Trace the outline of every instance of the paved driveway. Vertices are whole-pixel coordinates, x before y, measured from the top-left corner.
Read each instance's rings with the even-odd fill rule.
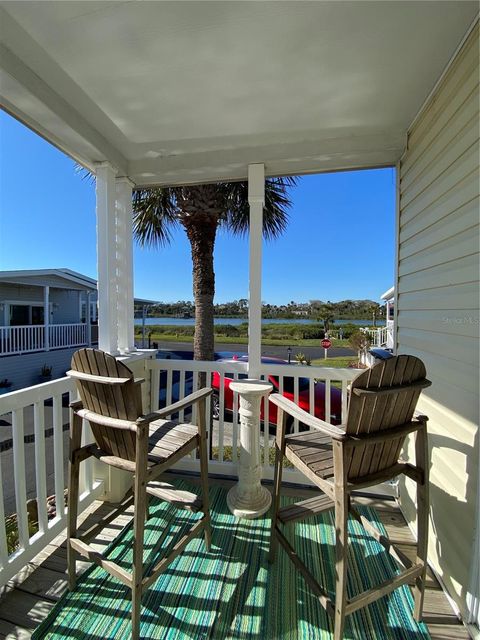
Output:
[[[159,342],[159,349],[162,350],[185,353],[185,359],[191,359],[193,355],[191,343],[173,342]],[[292,351],[291,358],[294,359],[296,353],[301,352],[313,359],[324,358],[324,349],[320,346],[318,347],[292,347]],[[218,353],[225,352],[243,354],[247,353],[248,345],[240,344],[231,344],[217,343],[214,350]],[[288,356],[287,347],[281,346],[262,346],[262,356],[269,356],[281,358],[287,360]],[[328,349],[328,357],[342,357],[355,356],[356,352],[349,348],[342,347]]]

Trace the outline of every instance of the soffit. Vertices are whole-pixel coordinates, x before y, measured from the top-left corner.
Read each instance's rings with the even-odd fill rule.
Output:
[[[96,281],[82,274],[66,269],[40,269],[36,270],[0,271],[0,282],[13,285],[38,286],[42,287],[50,286],[55,288],[88,291],[96,291]]]
[[[477,13],[477,2],[148,2],[3,2],[4,78],[2,82],[8,110],[85,164],[109,160],[138,184],[196,182],[245,177],[249,162],[265,162],[267,174],[298,173],[393,164],[402,153],[406,129],[435,83]]]

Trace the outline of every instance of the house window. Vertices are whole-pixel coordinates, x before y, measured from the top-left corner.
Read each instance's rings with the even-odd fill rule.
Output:
[[[44,325],[44,310],[43,306],[39,306],[19,304],[12,304],[10,307],[10,326],[35,325]]]

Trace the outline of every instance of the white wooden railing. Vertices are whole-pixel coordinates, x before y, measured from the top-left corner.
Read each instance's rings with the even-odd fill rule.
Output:
[[[383,327],[375,329],[368,329],[367,332],[370,338],[371,343],[371,347],[379,348],[380,347],[386,347],[388,342],[389,330],[387,327]]]
[[[4,326],[0,327],[0,355],[11,355],[15,354],[39,351],[44,350],[45,338],[44,325],[37,325],[33,326],[29,325],[27,326]]]
[[[233,394],[233,404],[230,408],[228,422],[225,418],[225,377],[228,376],[236,380],[241,376],[247,375],[248,364],[244,362],[210,362],[175,360],[152,360],[146,362],[146,367],[151,370],[151,399],[159,398],[152,408],[155,409],[182,398],[196,388],[201,374],[205,375],[207,386],[211,385],[213,373],[217,372],[219,377],[218,394],[220,409],[218,421],[212,421],[212,428],[209,432],[209,472],[230,476],[236,475],[239,446],[239,430],[238,399],[237,394]],[[293,400],[298,403],[300,391],[300,380],[307,378],[310,413],[314,412],[315,387],[317,383],[325,384],[325,405],[322,409],[326,420],[330,423],[331,407],[330,391],[334,385],[338,387],[341,394],[341,414],[339,421],[346,416],[347,404],[347,386],[358,373],[358,369],[348,369],[285,365],[261,364],[261,376],[264,380],[273,375],[278,381],[278,392],[284,393],[285,379],[289,378],[289,387],[293,383]],[[269,456],[272,436],[268,427],[271,405],[264,400],[262,410],[263,477],[269,479],[273,478],[273,468],[270,463]],[[285,481],[307,484],[308,480],[299,472],[286,469],[284,475]],[[177,464],[177,468],[191,471],[198,470],[198,462],[193,454],[191,459],[185,459]],[[291,425],[295,433],[300,427],[297,420]],[[181,412],[179,420],[191,419]],[[207,411],[211,409],[211,401],[208,402]]]
[[[84,323],[77,323],[73,324],[53,324],[48,326],[48,335],[49,339],[47,345],[45,339],[45,325],[5,326],[0,327],[0,355],[10,355],[42,351],[49,349],[56,349],[80,346],[88,344],[88,326]]]
[[[62,395],[68,394],[69,399],[76,394],[72,380],[68,378],[61,379],[5,394],[0,396],[0,415],[12,422],[10,447],[6,448],[3,438],[4,451],[0,459],[0,487],[0,586],[10,579],[66,527],[66,509],[64,505],[64,493],[66,485],[64,470],[66,459],[64,453],[64,426]],[[12,475],[15,497],[16,527],[18,531],[18,544],[16,549],[8,549],[5,521],[5,517],[12,515],[5,512],[4,478],[6,486]],[[88,460],[81,475],[81,485],[80,510],[86,508],[103,490],[102,483],[94,481],[92,467]],[[47,507],[47,466],[46,455],[47,441],[49,449],[53,449],[54,491],[56,506],[56,516],[48,520]],[[38,514],[38,531],[32,534],[29,530],[27,507],[27,496],[36,498]],[[45,400],[52,406],[51,414],[45,411]],[[34,435],[34,452],[28,451],[32,445],[25,442],[30,441]],[[8,427],[2,426],[4,434]],[[51,415],[47,423],[46,415]]]
[[[86,323],[80,323],[78,324],[53,324],[49,326],[49,345],[50,349],[54,349],[86,345],[88,341],[87,331],[88,327]]]
[[[0,396],[0,416],[12,422],[10,451],[1,455],[0,465],[0,587],[10,579],[66,527],[66,509],[64,505],[65,469],[64,423],[70,423],[70,410],[64,418],[65,393],[70,399],[75,395],[74,385],[68,377],[5,394]],[[209,438],[209,473],[227,476],[236,476],[239,451],[239,426],[238,399],[235,394],[228,419],[224,417],[225,399],[225,376],[236,379],[247,374],[247,364],[243,362],[205,362],[178,360],[148,360],[144,362],[146,380],[150,387],[151,406],[144,409],[153,410],[184,397],[196,387],[202,374],[210,385],[214,371],[219,373],[218,395],[220,407],[219,420],[212,420]],[[287,382],[293,390],[294,400],[299,401],[300,383],[306,388],[304,378],[308,379],[308,395],[312,413],[314,410],[314,395],[317,381],[325,385],[325,398],[323,411],[327,419],[331,412],[330,391],[335,384],[341,394],[341,413],[344,418],[347,406],[347,385],[357,374],[357,370],[314,367],[264,364],[261,369],[262,378],[275,376],[278,382],[278,390],[282,393]],[[106,489],[103,481],[96,479],[103,475],[90,459],[82,464],[80,512]],[[268,427],[271,406],[265,401],[263,407],[262,460],[264,478],[273,478],[273,470],[268,460],[273,436]],[[49,520],[47,512],[47,453],[53,450],[54,492],[56,503],[56,516]],[[18,547],[9,551],[4,521],[13,509],[16,514],[18,533]],[[29,532],[27,497],[35,497],[38,508],[38,532]],[[15,498],[11,509],[5,510],[5,494],[2,479],[13,478]],[[198,471],[199,465],[194,453],[191,458],[181,461],[177,466],[179,470]],[[286,482],[308,483],[303,475],[290,469],[285,469],[284,478]],[[178,417],[187,422],[196,418],[185,410]],[[290,426],[297,432],[301,427],[296,421]],[[45,411],[45,401],[51,401],[51,410]],[[31,446],[32,433],[34,437],[33,452],[28,451]],[[86,426],[85,438],[91,437]],[[206,410],[211,411],[210,398]]]

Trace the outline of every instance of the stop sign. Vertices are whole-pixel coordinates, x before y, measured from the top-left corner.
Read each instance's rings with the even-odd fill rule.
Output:
[[[321,342],[321,346],[325,349],[326,349],[330,348],[332,343],[331,342],[329,339],[323,339]]]

